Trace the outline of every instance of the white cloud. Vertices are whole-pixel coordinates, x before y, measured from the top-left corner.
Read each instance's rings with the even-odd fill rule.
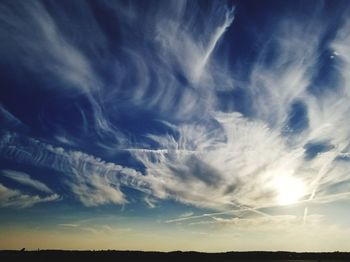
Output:
[[[44,197],[41,197],[37,195],[31,195],[23,194],[21,191],[8,188],[1,184],[0,185],[0,207],[4,207],[28,208],[39,203],[55,201],[59,200],[61,198],[56,194],[52,194],[48,196]]]
[[[232,7],[213,2],[204,13],[197,2],[181,1],[168,1],[164,3],[158,2],[149,11],[152,15],[139,10],[134,3],[130,3],[127,8],[120,4],[107,4],[115,13],[122,36],[126,44],[122,45],[121,52],[116,59],[114,67],[117,77],[108,90],[108,98],[115,97],[126,108],[135,106],[144,110],[157,110],[161,116],[170,117],[180,120],[191,119],[203,111],[209,112],[212,108],[215,99],[212,95],[213,89],[218,88],[232,87],[232,79],[223,73],[227,71],[226,66],[222,62],[215,59],[215,53],[225,36],[226,31],[233,22],[234,15]],[[129,18],[130,13],[133,18],[137,15],[138,19]],[[206,19],[201,22],[198,17]],[[140,42],[139,36],[146,44]],[[139,34],[142,29],[142,38]],[[191,8],[191,13],[186,9]],[[120,17],[126,17],[122,21]],[[183,81],[178,79],[183,77]],[[127,91],[124,86],[128,86]]]
[[[271,39],[261,51],[261,55],[254,65],[244,89],[251,97],[252,118],[235,112],[223,114],[215,110],[213,105],[214,97],[213,89],[207,89],[202,97],[210,111],[209,115],[205,108],[201,111],[193,110],[196,114],[204,115],[206,120],[193,120],[178,124],[174,129],[177,136],[167,135],[161,136],[149,135],[158,145],[161,150],[149,150],[135,149],[129,151],[146,166],[147,179],[155,195],[161,198],[173,198],[182,202],[217,209],[225,209],[234,206],[246,205],[254,207],[272,206],[276,204],[278,189],[272,186],[276,177],[290,173],[301,181],[306,186],[302,196],[305,200],[316,197],[315,201],[329,195],[329,190],[332,186],[347,179],[345,169],[349,164],[337,162],[336,158],[349,148],[349,122],[346,118],[349,114],[349,98],[346,91],[337,82],[335,87],[325,95],[313,95],[308,89],[316,73],[319,61],[318,49],[325,34],[324,28],[319,26],[322,17],[319,9],[315,9],[315,14],[311,19],[299,20],[291,18],[282,19],[273,32]],[[291,107],[297,101],[306,105],[306,126],[299,134],[286,133]],[[173,51],[187,57],[178,59],[182,62],[193,61],[190,65],[196,68],[195,50],[186,55],[186,41],[181,38],[182,33],[195,37],[195,33],[181,28],[170,19],[168,31],[163,28],[160,32],[180,32],[180,41],[185,43],[185,52]],[[326,142],[335,147],[326,153],[319,153],[314,159],[306,159],[306,145],[311,142]],[[346,47],[348,27],[347,23],[333,44],[340,57]],[[164,48],[171,51],[176,49],[176,40],[167,42],[164,37]],[[208,70],[208,78],[223,77],[214,83],[224,83],[227,75],[216,75]],[[344,55],[345,65],[338,67],[341,72],[347,72],[347,59]],[[198,105],[195,92],[194,98],[188,99]],[[178,35],[174,33],[168,35],[171,39]],[[271,51],[275,48],[275,55],[271,57]],[[192,110],[185,106],[187,112]]]
[[[179,218],[184,218],[188,217],[193,216],[194,213],[192,211],[188,211],[190,212],[187,212],[180,214]]]
[[[175,12],[170,16],[161,12],[157,14],[155,23],[156,33],[156,41],[158,42],[165,64],[175,63],[179,68],[187,77],[191,81],[195,84],[199,81],[204,79],[207,81],[211,73],[205,69],[215,48],[227,29],[234,20],[233,9],[231,10],[227,7],[219,7],[214,4],[210,7],[209,12],[205,14],[210,22],[205,27],[201,28],[204,31],[199,31],[200,25],[196,29],[196,24],[193,26],[186,16],[184,8],[187,3],[184,0],[181,4],[174,0],[171,5],[176,5]],[[193,2],[192,8],[193,14],[199,13],[199,7]]]
[[[19,119],[10,112],[0,103],[0,122],[4,125],[6,124],[11,126],[22,126],[24,125],[20,119]]]
[[[119,55],[113,63],[117,80],[104,86],[87,57],[64,36],[55,20],[39,2],[32,6],[24,3],[19,12],[24,12],[24,18],[20,18],[14,9],[2,4],[2,18],[18,31],[20,40],[30,37],[22,30],[36,29],[38,40],[29,43],[27,57],[37,57],[47,65],[51,74],[77,88],[91,99],[97,129],[110,130],[115,137],[121,137],[126,147],[110,145],[110,141],[95,141],[108,151],[127,151],[145,166],[145,173],[108,162],[84,153],[51,146],[29,138],[24,138],[29,146],[13,135],[3,135],[1,142],[2,155],[13,160],[52,168],[65,174],[63,178],[70,189],[84,205],[91,206],[109,203],[120,204],[127,203],[127,198],[122,191],[123,185],[146,193],[145,202],[151,207],[155,206],[153,199],[172,199],[187,204],[220,210],[239,209],[249,207],[254,212],[263,207],[276,205],[279,192],[273,182],[279,176],[287,173],[297,178],[306,186],[301,201],[335,201],[341,197],[349,197],[341,193],[344,188],[331,189],[338,183],[347,181],[349,164],[345,161],[338,161],[337,156],[348,153],[350,128],[348,117],[350,112],[349,97],[349,62],[348,52],[349,24],[345,23],[330,46],[338,55],[332,60],[342,60],[337,69],[344,79],[344,83],[338,83],[324,94],[316,95],[308,90],[318,69],[320,44],[324,41],[326,27],[318,8],[310,18],[298,19],[283,17],[270,32],[271,36],[264,46],[257,47],[260,54],[247,74],[248,78],[239,83],[250,98],[249,110],[253,113],[248,117],[244,113],[232,112],[223,113],[217,108],[220,101],[216,95],[217,90],[234,91],[238,73],[228,67],[219,54],[220,41],[224,40],[230,26],[233,22],[233,10],[215,3],[202,12],[197,3],[182,1],[172,1],[154,8],[149,16],[145,17],[131,4],[127,8],[122,5],[106,4],[119,16],[126,18],[119,24],[124,41],[133,44],[121,46]],[[116,101],[130,109],[153,110],[171,132],[161,135],[152,133],[146,136],[158,146],[153,148],[142,148],[112,127],[100,104],[93,97],[96,88],[104,100]],[[288,128],[291,107],[297,100],[305,106],[307,125],[297,134],[285,132]],[[330,143],[333,147],[327,152],[319,153],[312,159],[306,159],[305,148],[311,142]],[[144,42],[135,36],[140,25]],[[82,119],[88,114],[82,108]],[[65,138],[57,136],[59,141],[67,142]],[[84,128],[88,129],[88,121],[84,121]],[[199,16],[205,23],[197,22]],[[191,13],[185,12],[191,6]]]
[[[211,221],[207,221],[216,224],[231,226],[246,228],[263,228],[270,229],[272,226],[275,229],[280,228],[284,228],[299,227],[303,226],[303,217],[298,217],[294,215],[274,215],[276,216],[254,217],[243,218],[235,217],[231,218],[213,217]],[[322,220],[324,216],[321,215],[314,214],[309,216],[308,221],[309,226],[313,224],[319,224]]]
[[[193,126],[193,125],[179,127],[180,138],[176,141],[169,137],[154,137],[162,148],[169,148],[168,152],[155,152],[131,151],[147,168],[147,178],[155,194],[162,198],[174,198],[180,201],[206,207],[217,208],[231,207],[236,203],[255,206],[272,204],[277,190],[269,185],[280,172],[286,172],[300,167],[302,163],[303,149],[290,150],[284,145],[282,137],[262,123],[248,121],[238,114],[222,114],[217,116],[222,128],[208,130],[208,126],[204,125]]]
[[[157,206],[157,200],[147,195],[148,196],[144,197],[144,202],[147,204],[149,208],[156,208]]]
[[[75,228],[73,227],[79,227],[79,225],[77,224],[69,224],[65,223],[63,224],[59,224],[59,226],[73,228],[71,227]]]
[[[134,170],[111,163],[107,163],[96,157],[77,151],[71,151],[58,147],[54,147],[48,144],[42,143],[37,140],[25,137],[12,133],[7,133],[0,138],[0,155],[6,159],[13,160],[20,163],[29,163],[36,166],[50,168],[63,174],[61,179],[82,203],[87,206],[94,206],[107,203],[122,204],[127,202],[123,194],[120,189],[121,185],[131,187],[149,193],[145,182],[142,175]],[[38,184],[38,181],[30,179],[22,174],[15,174],[18,181],[43,189],[43,185]],[[13,173],[10,177],[14,178]]]
[[[85,92],[88,92],[99,87],[98,82],[89,62],[83,54],[68,41],[60,31],[54,19],[42,4],[38,1],[30,1],[32,2],[10,3],[2,3],[0,6],[2,10],[0,16],[1,20],[6,22],[1,28],[2,35],[8,37],[3,44],[7,49],[2,49],[2,52],[10,52],[17,59],[22,55],[26,55],[26,65],[31,70],[37,71],[39,64],[45,65],[43,68],[73,87],[80,89]],[[6,45],[11,43],[16,45],[11,46]]]
[[[48,186],[41,182],[31,178],[28,174],[22,172],[11,170],[2,170],[1,173],[5,176],[17,182],[34,188],[40,191],[47,193],[53,193],[53,192]]]
[[[46,6],[39,1],[25,1],[16,3],[10,2],[4,2],[0,4],[0,19],[1,23],[0,32],[1,37],[0,54],[6,59],[18,66],[23,66],[30,71],[41,77],[46,88],[57,88],[57,92],[61,94],[64,93],[72,97],[82,94],[84,94],[90,103],[95,127],[97,133],[113,132],[113,128],[102,108],[102,103],[99,99],[98,93],[102,91],[103,84],[99,76],[95,71],[89,58],[62,30],[59,23],[60,13],[64,21],[73,19],[63,12],[59,13],[58,5],[55,14],[50,13]],[[97,25],[91,12],[87,4],[81,2],[75,3],[79,5],[80,14],[84,14],[80,22],[84,27],[88,25],[93,32],[89,36],[87,45],[92,46],[92,49],[97,49],[96,45],[101,45],[104,41],[104,37]],[[51,76],[54,81],[48,79],[45,74]],[[84,35],[79,29],[77,35]]]
[[[95,206],[108,203],[123,204],[127,202],[123,194],[120,190],[118,185],[114,185],[111,179],[98,173],[97,174],[88,172],[86,173],[82,173],[79,171],[75,173],[74,181],[68,183],[71,188],[73,192],[84,205],[89,206]]]

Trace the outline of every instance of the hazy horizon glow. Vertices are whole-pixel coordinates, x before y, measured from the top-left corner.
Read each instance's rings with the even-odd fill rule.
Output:
[[[167,1],[47,0],[5,0],[0,2],[0,200],[0,249],[88,249],[225,251],[232,250],[350,251],[349,236],[350,160],[350,3],[344,0],[279,1],[275,0],[190,1],[182,0]]]

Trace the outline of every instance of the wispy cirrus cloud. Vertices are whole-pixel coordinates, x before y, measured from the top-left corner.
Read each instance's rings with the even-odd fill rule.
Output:
[[[161,197],[175,196],[178,200],[196,205],[216,207],[246,204],[257,207],[276,203],[276,188],[273,183],[275,179],[288,173],[300,178],[306,186],[304,197],[314,195],[316,190],[318,196],[322,198],[327,195],[332,183],[337,184],[345,179],[344,169],[348,164],[337,159],[348,146],[347,130],[348,122],[345,118],[348,110],[348,98],[340,82],[333,82],[326,94],[316,94],[311,90],[321,63],[319,54],[327,31],[320,27],[322,8],[316,8],[311,18],[299,20],[289,17],[281,20],[279,24],[273,28],[271,38],[262,49],[243,89],[251,101],[250,116],[246,117],[244,113],[230,112],[224,114],[213,110],[205,121],[193,121],[188,124],[181,124],[174,128],[177,132],[177,136],[149,136],[159,144],[160,151],[148,151],[136,150],[130,151],[147,167],[147,175],[153,179],[162,178],[162,183],[153,190]],[[332,146],[324,152],[318,152],[313,159],[307,159],[308,149],[317,150],[317,143],[328,143]],[[339,73],[347,69],[338,61],[332,61],[337,64]],[[336,36],[325,49],[340,41]],[[215,93],[207,90],[206,97],[215,97]],[[208,99],[207,107],[211,106],[210,102],[216,99]],[[340,57],[341,50],[336,50],[336,54]],[[208,71],[212,78],[218,77]],[[341,39],[345,38],[343,32]],[[320,119],[323,115],[327,118]]]
[[[4,1],[0,6],[1,10],[0,17],[1,25],[0,29],[1,41],[1,54],[4,59],[19,66],[21,66],[39,78],[44,84],[45,88],[59,90],[55,87],[60,86],[59,94],[64,94],[68,97],[77,97],[84,96],[89,102],[92,109],[92,120],[94,124],[95,131],[100,134],[111,132],[113,128],[108,120],[107,116],[103,111],[101,102],[98,94],[103,87],[103,82],[95,71],[92,62],[86,54],[78,47],[73,39],[64,31],[66,28],[63,24],[68,25],[72,17],[68,17],[64,10],[54,4],[52,8],[56,10],[53,15],[50,11],[47,5],[40,1],[18,2]],[[81,10],[81,19],[74,36],[88,37],[79,28],[80,26],[83,30],[86,26],[85,21],[89,24],[89,30],[93,30],[89,36],[95,36],[89,40],[90,49],[95,50],[98,41],[92,43],[91,39],[101,39],[103,37],[92,15],[87,3],[81,2],[76,2],[76,8]],[[49,79],[55,79],[55,85]]]
[[[58,79],[66,82],[68,87],[80,89],[82,91],[88,93],[94,89],[98,89],[100,85],[89,61],[80,50],[75,47],[62,33],[55,20],[40,1],[36,1],[15,3],[10,1],[6,1],[1,4],[1,11],[0,18],[2,22],[1,30],[2,44],[2,54],[6,59],[10,55],[19,62],[22,62],[30,70],[37,71],[40,64],[45,65],[45,70],[52,74]]]
[[[79,227],[79,225],[77,224],[69,224],[63,223],[65,224],[59,224],[59,226],[71,228],[72,227]]]
[[[59,195],[55,193],[45,184],[37,180],[31,178],[28,174],[21,172],[13,170],[1,170],[0,172],[2,176],[6,177],[22,185],[27,186],[37,191],[42,192],[38,195],[34,195],[23,192],[22,190],[9,188],[2,184],[0,184],[0,205],[3,207],[28,208],[40,203],[55,201],[62,199]],[[43,192],[47,196],[42,196]]]
[[[8,126],[15,127],[22,126],[24,125],[21,120],[20,120],[5,108],[4,106],[0,104],[0,121],[4,126]]]
[[[13,170],[1,170],[2,175],[15,181],[21,184],[29,186],[39,191],[41,191],[47,193],[53,193],[53,192],[48,186],[41,182],[31,178],[28,174],[21,172]]]
[[[56,201],[60,199],[60,196],[56,194],[52,194],[48,196],[44,197],[41,197],[37,195],[28,195],[18,190],[11,189],[4,186],[4,185],[0,184],[0,206],[3,207],[27,208],[31,207],[37,204],[47,202]]]
[[[62,180],[79,201],[88,206],[107,204],[126,204],[129,197],[122,192],[125,186],[146,193],[144,201],[153,208],[156,201],[171,199],[187,204],[218,210],[243,209],[258,213],[261,208],[279,205],[276,178],[284,175],[299,179],[305,186],[301,201],[337,201],[347,187],[349,160],[339,158],[349,153],[349,134],[348,53],[349,24],[345,23],[332,38],[328,35],[328,20],[324,20],[324,6],[318,5],[308,17],[279,16],[262,37],[264,43],[257,42],[256,54],[242,74],[239,69],[241,61],[231,61],[227,40],[234,45],[239,43],[239,35],[234,35],[235,18],[241,15],[239,10],[220,2],[212,2],[204,9],[199,2],[182,1],[158,2],[145,10],[132,1],[128,4],[101,2],[101,6],[109,11],[117,29],[108,35],[102,29],[104,21],[97,21],[88,4],[81,4],[83,14],[79,25],[88,20],[97,38],[87,45],[74,42],[60,21],[71,16],[58,6],[53,10],[36,0],[33,5],[22,2],[17,10],[10,2],[1,4],[2,35],[9,38],[1,44],[14,55],[19,49],[24,57],[14,56],[33,72],[40,62],[54,78],[65,83],[65,91],[70,95],[77,90],[88,98],[93,114],[76,99],[82,130],[89,130],[92,122],[97,130],[105,130],[111,137],[89,136],[89,143],[99,145],[101,159],[79,150],[66,149],[72,145],[79,148],[79,139],[65,134],[65,126],[60,127],[63,131],[55,136],[60,147],[25,136],[6,132],[1,139],[1,151],[4,158],[19,162],[50,168],[63,173]],[[150,114],[150,119],[141,119],[151,126],[157,119],[160,130],[138,128],[140,123],[131,117],[129,123],[123,125],[123,121],[137,112]],[[326,63],[334,68],[334,81],[321,88],[317,79],[322,78],[321,67]],[[126,153],[132,161],[121,164],[108,163],[102,160],[106,151],[117,159],[120,152]],[[135,160],[141,167],[132,166]],[[24,49],[23,42],[30,43]],[[35,39],[30,32],[36,31]],[[340,182],[344,187],[337,187]]]
[[[195,222],[190,223],[189,225],[203,224],[212,225],[219,225],[240,228],[256,228],[265,229],[269,230],[272,226],[276,229],[279,228],[281,229],[295,227],[302,227],[302,218],[294,215],[274,215],[276,216],[262,217],[256,217],[238,218],[240,217],[227,218],[219,217],[215,216],[210,220]],[[320,224],[324,216],[321,215],[314,214],[310,216],[309,215],[309,219],[308,223],[311,225]]]
[[[22,163],[28,163],[39,167],[50,168],[63,174],[62,183],[66,185],[83,204],[87,206],[94,206],[108,203],[121,204],[126,203],[126,199],[120,189],[121,184],[122,185],[138,189],[147,193],[149,191],[146,183],[138,172],[132,169],[111,163],[107,163],[98,158],[79,151],[72,151],[40,142],[40,141],[13,133],[7,133],[2,136],[0,144],[0,154],[5,159]],[[11,178],[16,179],[21,182],[34,185],[38,187],[41,182],[30,180],[22,175],[15,178],[11,173]]]

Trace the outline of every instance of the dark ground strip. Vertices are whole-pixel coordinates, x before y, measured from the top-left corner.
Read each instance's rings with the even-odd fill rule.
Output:
[[[240,261],[303,261],[303,262],[310,261],[350,261],[350,253],[341,252],[323,253],[305,253],[283,252],[237,252],[215,253],[185,252],[175,251],[177,252],[152,252],[130,251],[71,251],[49,250],[42,250],[38,251],[0,251],[0,261],[50,261],[48,262],[56,261],[99,261],[162,261],[179,261],[183,262],[188,261],[209,261],[214,262],[223,261],[227,262]]]

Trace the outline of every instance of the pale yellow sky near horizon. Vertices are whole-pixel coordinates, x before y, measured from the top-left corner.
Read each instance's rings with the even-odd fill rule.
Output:
[[[350,246],[348,239],[350,229],[327,225],[317,219],[309,224],[303,225],[301,220],[290,216],[281,216],[277,220],[259,219],[250,221],[246,219],[226,221],[204,225],[192,225],[172,224],[164,228],[143,230],[130,228],[119,228],[118,225],[112,226],[100,226],[77,228],[72,229],[69,225],[58,225],[55,229],[25,228],[2,228],[0,236],[0,250],[11,249],[18,250],[25,247],[27,250],[48,249],[89,250],[105,250],[109,249],[118,250],[170,251],[178,250],[189,251],[217,252],[232,251],[252,251],[256,250],[273,251],[313,251],[317,252],[332,251],[350,251]]]

